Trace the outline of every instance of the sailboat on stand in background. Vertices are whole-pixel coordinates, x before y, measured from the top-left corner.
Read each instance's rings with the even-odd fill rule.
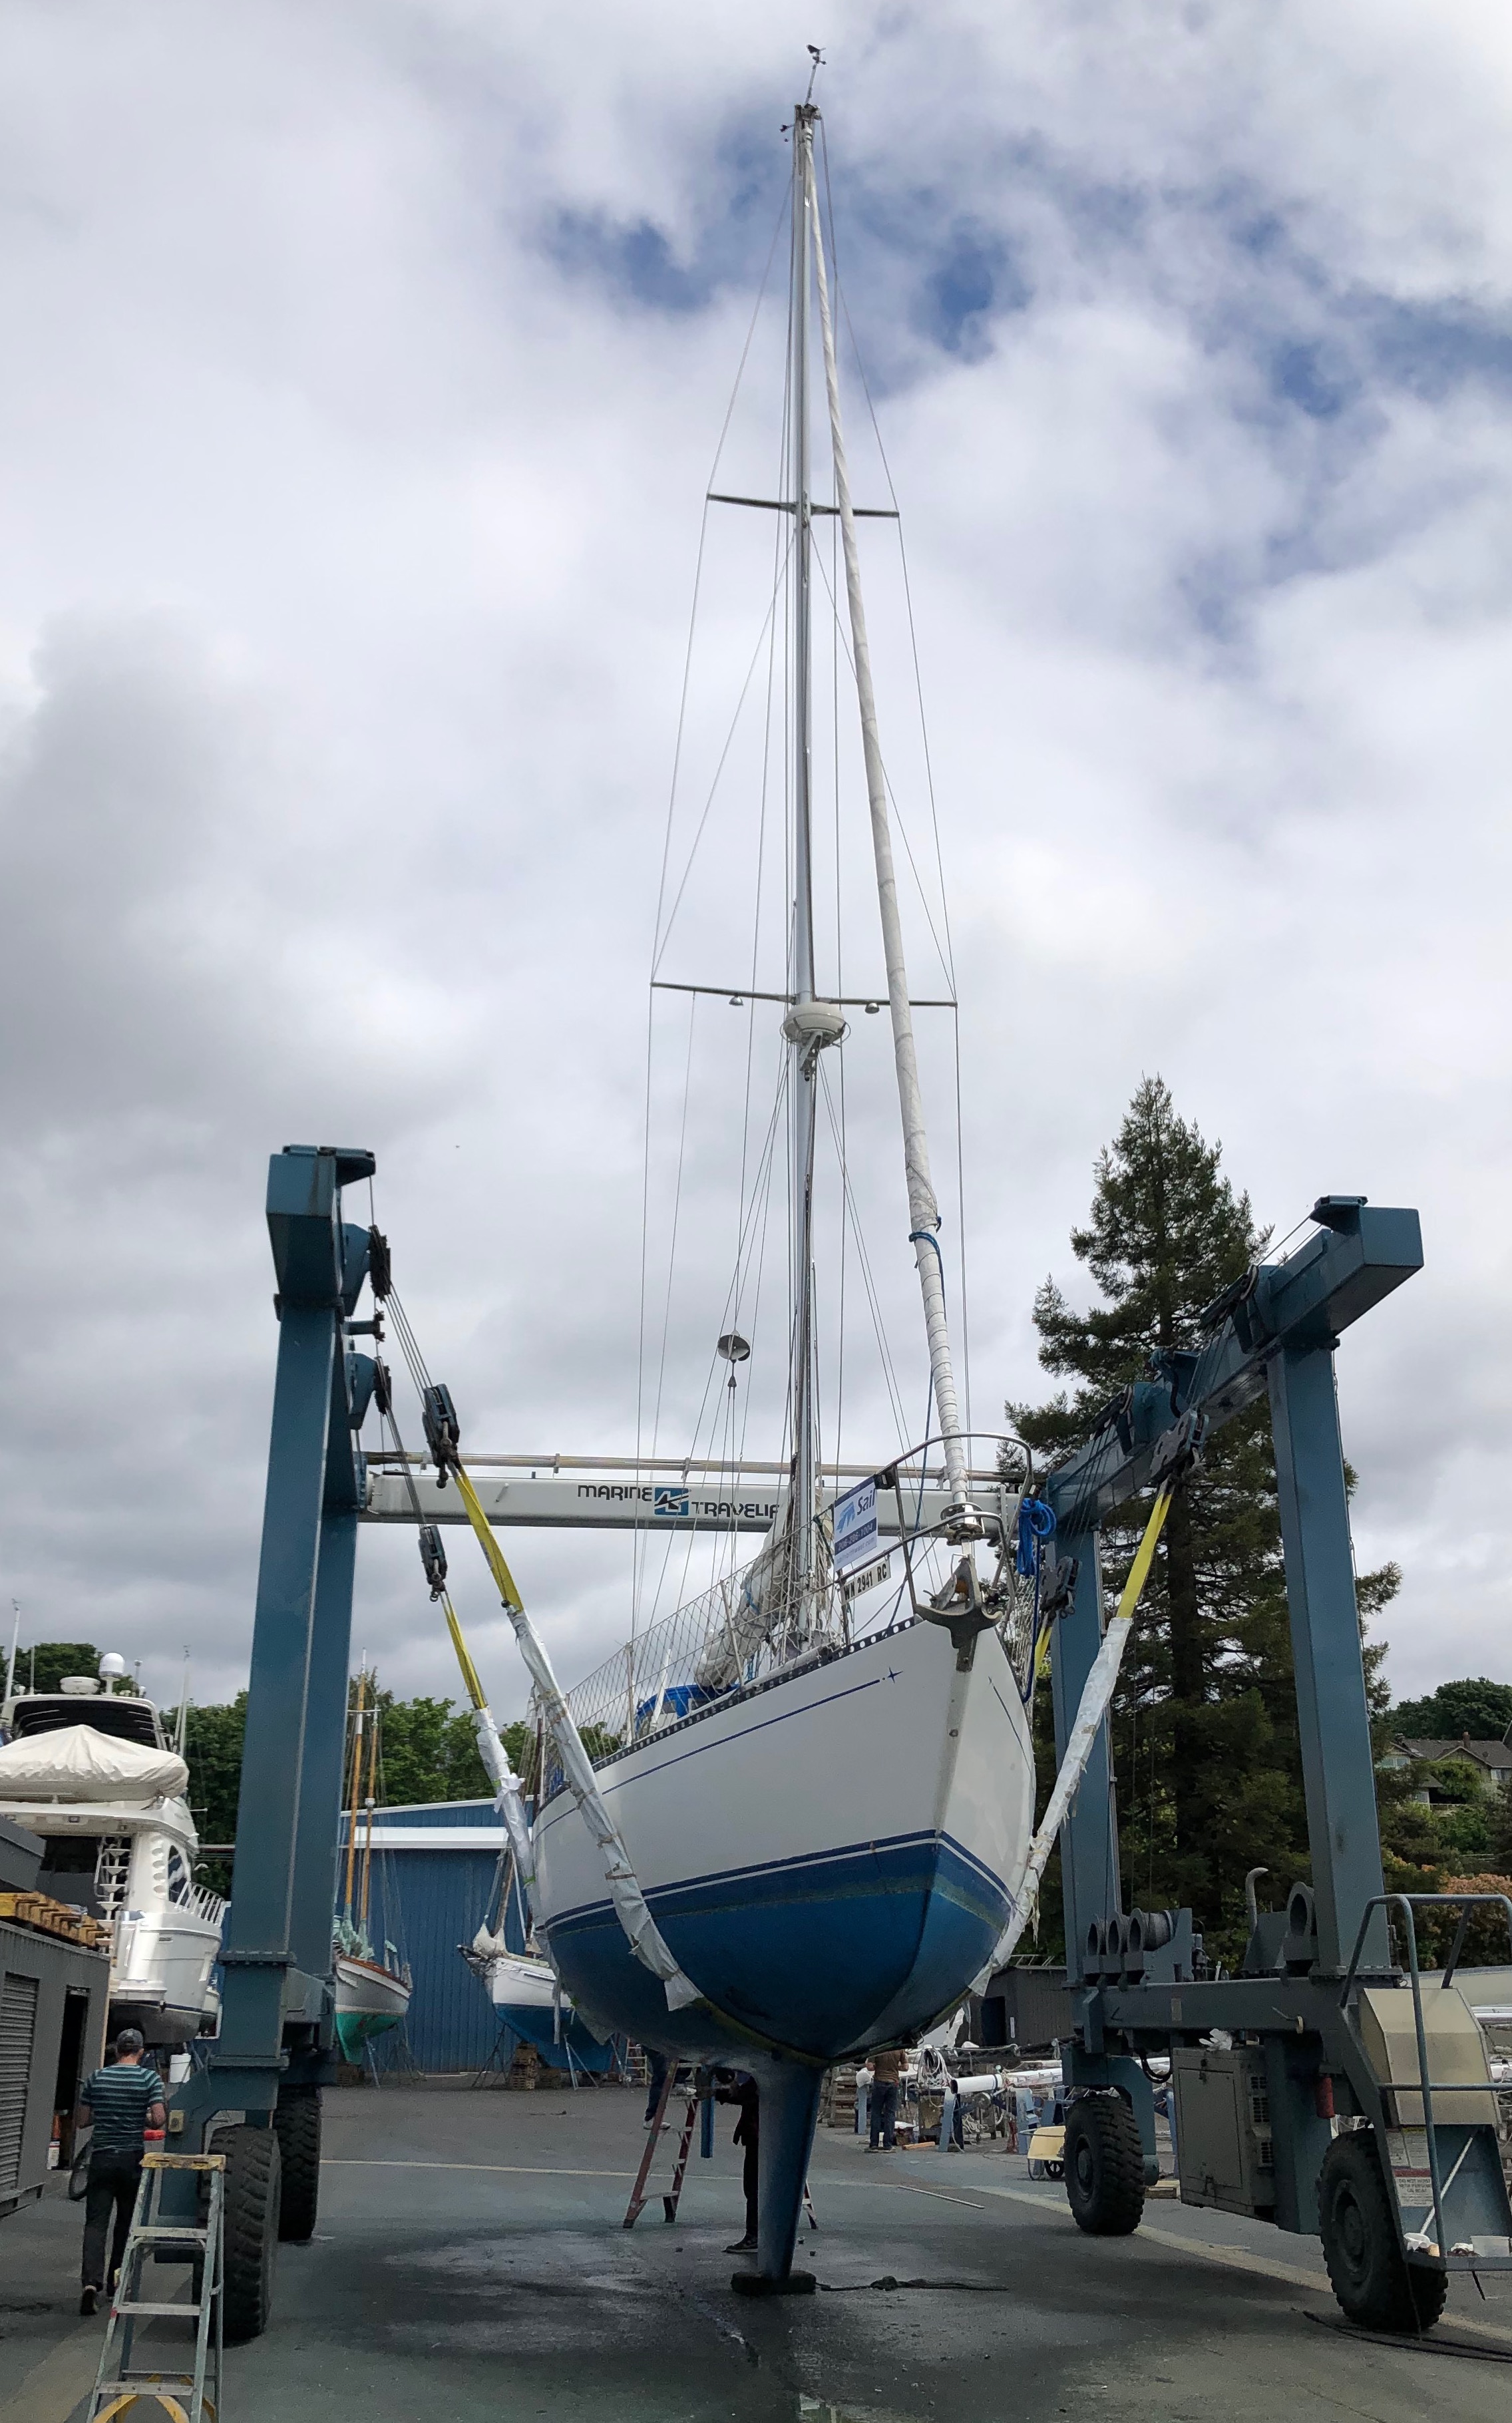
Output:
[[[566,2070],[576,2083],[577,2072],[604,2073],[614,2067],[624,2046],[601,2042],[578,2016],[549,1960],[542,1954],[531,1931],[529,1915],[512,1851],[506,1849],[501,1861],[491,1909],[462,1954],[468,1965],[485,1987],[501,2027],[533,2049],[549,2067]]]
[[[358,2067],[373,2042],[405,2022],[413,1988],[409,1968],[391,1942],[385,1942],[380,1959],[370,1939],[375,1790],[378,1776],[380,1715],[374,1685],[369,1705],[369,1676],[364,1666],[358,1678],[351,1734],[343,1904],[333,1931],[334,2025],[345,2061]],[[392,1907],[391,1896],[384,1893],[386,1914]]]

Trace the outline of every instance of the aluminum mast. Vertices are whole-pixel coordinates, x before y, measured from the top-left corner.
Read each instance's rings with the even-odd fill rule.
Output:
[[[783,1028],[789,1044],[790,1164],[792,1478],[787,1595],[788,1622],[804,1634],[812,1622],[816,1545],[817,1463],[813,1299],[813,1199],[817,1097],[815,1076],[818,1038],[802,1013],[814,1003],[811,813],[811,538],[809,377],[813,127],[819,112],[806,101],[794,110],[789,347],[789,462],[794,534],[792,562],[793,887],[789,977],[792,1007]]]

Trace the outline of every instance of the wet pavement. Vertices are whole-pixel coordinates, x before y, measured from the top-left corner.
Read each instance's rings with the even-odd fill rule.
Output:
[[[820,2229],[803,2233],[799,2259],[821,2283],[815,2297],[755,2303],[732,2295],[726,2242],[742,2227],[738,2153],[723,2111],[713,2161],[692,2160],[676,2225],[652,2201],[632,2232],[620,2225],[641,2148],[640,2098],[616,2089],[527,2093],[387,2088],[328,2095],[320,2225],[312,2245],[280,2250],[275,2321],[263,2339],[227,2353],[226,2423],[998,2423],[998,2418],[1125,2417],[1143,2423],[1258,2423],[1261,2417],[1373,2417],[1380,2423],[1502,2423],[1512,2407],[1512,2285],[1456,2282],[1440,2339],[1446,2352],[1374,2344],[1340,2331],[1316,2242],[1155,2200],[1134,2239],[1092,2241],[1074,2230],[1059,2186],[1030,2184],[1022,2160],[1000,2152],[868,2154],[851,2135],[821,2130],[810,2176]],[[0,2423],[63,2423],[84,2409],[103,2325],[75,2317],[80,2213],[55,2185],[43,2204],[0,2224]]]

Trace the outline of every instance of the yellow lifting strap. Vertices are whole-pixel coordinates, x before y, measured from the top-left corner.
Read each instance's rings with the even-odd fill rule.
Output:
[[[482,1547],[506,1611],[521,1610],[523,1604],[497,1540],[465,1469],[454,1464],[450,1467],[469,1519]],[[441,1603],[449,1634],[466,1689],[475,1711],[483,1711],[488,1702],[470,1652],[449,1592],[442,1591]]]
[[[1113,1622],[1132,1620],[1152,1569],[1154,1554],[1172,1498],[1174,1485],[1169,1481],[1161,1486],[1128,1575]]]
[[[973,1991],[985,1991],[984,1981],[1006,1963],[1035,1908],[1044,1869],[1067,1813],[1074,1801],[1110,1703],[1123,1652],[1167,1518],[1177,1475],[1161,1483],[1114,1615],[1107,1626],[1098,1655],[1090,1671],[1046,1809],[1033,1838],[1010,1920],[986,1967],[973,1983]]]
[[[470,1524],[481,1545],[506,1610],[523,1612],[523,1603],[493,1530],[484,1511],[469,1476],[458,1463],[451,1468]],[[454,1639],[460,1638],[454,1629]]]
[[[451,1640],[457,1658],[465,1687],[475,1710],[482,1710],[486,1704],[485,1697],[449,1593],[443,1592],[441,1602]]]
[[[1112,1623],[1131,1623],[1149,1577],[1156,1549],[1173,1495],[1173,1482],[1167,1481],[1159,1490],[1131,1566]],[[1042,1636],[1037,1654],[1036,1679],[1042,1679],[1048,1671],[1051,1631],[1048,1624]]]

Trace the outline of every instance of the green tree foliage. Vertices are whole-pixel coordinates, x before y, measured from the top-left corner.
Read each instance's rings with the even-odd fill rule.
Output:
[[[94,1644],[84,1642],[43,1642],[19,1649],[15,1669],[18,1687],[56,1692],[65,1675],[98,1676],[101,1653]]]
[[[1125,1906],[1191,1905],[1213,1954],[1233,1961],[1245,1941],[1243,1877],[1250,1866],[1267,1867],[1274,1897],[1310,1872],[1269,1415],[1263,1402],[1220,1429],[1172,1506],[1114,1698],[1112,1723]],[[1095,1281],[1101,1300],[1083,1311],[1047,1278],[1033,1307],[1042,1368],[1073,1384],[1042,1405],[1009,1405],[1010,1423],[1041,1458],[1078,1446],[1110,1399],[1149,1370],[1151,1355],[1200,1346],[1199,1314],[1258,1258],[1266,1238],[1221,1169],[1221,1148],[1179,1116],[1163,1080],[1143,1081],[1113,1142],[1098,1158],[1090,1222],[1072,1232],[1072,1248]],[[1148,1501],[1129,1506],[1104,1531],[1104,1580],[1110,1596],[1121,1588],[1148,1512]],[[1362,1610],[1385,1605],[1400,1581],[1394,1567],[1361,1579]]]
[[[1512,1686],[1481,1677],[1446,1682],[1425,1698],[1399,1702],[1389,1710],[1392,1732],[1405,1738],[1444,1741],[1458,1740],[1467,1735],[1472,1740],[1502,1740],[1512,1731]]]
[[[189,1707],[185,1749],[190,1770],[189,1801],[202,1842],[228,1844],[234,1842],[247,1700],[245,1689],[231,1703]]]
[[[1457,1872],[1483,1865],[1493,1845],[1495,1804],[1486,1791],[1483,1774],[1469,1762],[1448,1759],[1429,1764],[1424,1771],[1437,1797],[1433,1813],[1437,1833]]]
[[[478,1752],[470,1712],[451,1701],[422,1696],[408,1702],[397,1700],[369,1674],[365,1699],[370,1710],[376,1702],[378,1770],[374,1797],[378,1805],[402,1806],[493,1797],[493,1791]],[[533,1752],[533,1733],[524,1722],[517,1722],[500,1729],[505,1749],[515,1771],[522,1773]],[[356,1709],[357,1684],[349,1686],[349,1709]],[[350,1801],[351,1775],[348,1764],[346,1796]]]

